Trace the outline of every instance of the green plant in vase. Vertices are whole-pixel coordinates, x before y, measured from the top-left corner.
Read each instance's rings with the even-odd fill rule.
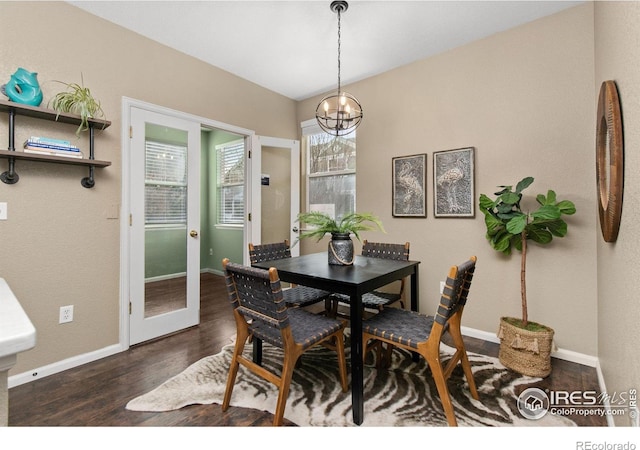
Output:
[[[383,225],[378,217],[370,213],[351,213],[346,215],[338,221],[326,213],[312,211],[312,212],[298,214],[297,221],[311,226],[311,228],[300,233],[299,238],[313,238],[319,241],[327,234],[331,234],[332,238],[329,244],[329,264],[344,265],[349,265],[353,263],[353,243],[350,237],[351,233],[360,241],[360,232],[365,231],[379,230],[385,232]]]

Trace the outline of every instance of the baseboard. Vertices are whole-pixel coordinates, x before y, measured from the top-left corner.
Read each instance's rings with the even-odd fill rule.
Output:
[[[186,272],[181,272],[183,273],[175,273],[158,276],[153,277],[145,278],[145,283],[170,280],[172,279],[181,278],[186,276]]]
[[[116,344],[91,352],[76,356],[19,374],[8,377],[8,388],[10,388],[31,382],[60,372],[116,354],[127,349],[119,344]]]
[[[116,344],[105,348],[73,357],[19,374],[8,377],[8,386],[9,388],[23,384],[91,362],[119,353],[128,349],[120,344]],[[604,386],[602,374],[599,368],[599,362],[597,357],[583,354],[563,349],[559,349],[552,353],[552,357],[588,366],[597,368],[599,383]],[[499,340],[495,334],[488,332],[467,327],[460,327],[463,335],[499,344]]]
[[[558,348],[556,351],[552,352],[551,357],[591,367],[598,367],[598,358],[595,356],[587,355],[569,350]],[[495,333],[488,332],[462,326],[461,329],[462,334],[471,337],[499,344],[499,340]]]
[[[205,268],[200,270],[201,273],[208,273],[217,275],[221,276],[225,276],[224,271],[219,270],[211,268]]]

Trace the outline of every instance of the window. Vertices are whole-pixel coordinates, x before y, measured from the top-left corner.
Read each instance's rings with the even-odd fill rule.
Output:
[[[217,200],[218,224],[225,225],[242,225],[244,222],[244,178],[245,166],[244,143],[243,139],[216,146],[217,158]]]
[[[316,125],[315,120],[303,123],[303,139],[306,147],[307,165],[308,170],[307,175],[308,211],[319,211],[328,213],[338,221],[347,214],[355,212],[356,154],[356,136],[355,131],[347,136],[335,137],[324,132]]]
[[[145,224],[150,225],[165,225],[186,224],[187,212],[187,147],[183,146],[151,141],[145,141],[146,154],[145,175]]]

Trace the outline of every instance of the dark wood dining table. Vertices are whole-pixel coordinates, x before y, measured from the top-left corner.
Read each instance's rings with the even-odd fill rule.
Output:
[[[358,425],[362,424],[364,417],[364,406],[362,326],[363,315],[362,296],[367,293],[397,280],[410,276],[411,309],[418,312],[419,274],[418,267],[420,261],[401,261],[360,256],[355,256],[353,265],[345,266],[328,264],[328,252],[323,252],[253,264],[254,267],[266,269],[276,267],[281,281],[318,288],[332,292],[350,295],[351,363],[351,381],[353,422]],[[261,343],[254,339],[254,359],[260,359]]]

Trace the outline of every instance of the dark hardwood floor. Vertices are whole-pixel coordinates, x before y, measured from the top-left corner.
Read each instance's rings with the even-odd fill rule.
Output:
[[[145,285],[145,310],[144,317],[147,318],[167,312],[178,310],[186,307],[186,290],[187,288],[186,277],[182,277],[159,281],[147,282]]]
[[[201,324],[185,331],[132,347],[128,351],[13,388],[9,390],[9,426],[17,427],[82,426],[100,427],[109,426],[151,426],[155,427],[178,426],[271,426],[273,416],[266,412],[232,407],[223,415],[219,405],[194,405],[175,411],[159,413],[134,412],[125,410],[124,406],[130,400],[149,391],[203,357],[217,353],[235,337],[235,325],[222,277],[205,273],[201,278]],[[553,373],[536,386],[543,389],[599,390],[595,369],[560,360],[554,360]],[[467,350],[497,357],[498,346],[493,343],[466,337]],[[600,417],[571,417],[579,426],[606,426],[606,421]]]

